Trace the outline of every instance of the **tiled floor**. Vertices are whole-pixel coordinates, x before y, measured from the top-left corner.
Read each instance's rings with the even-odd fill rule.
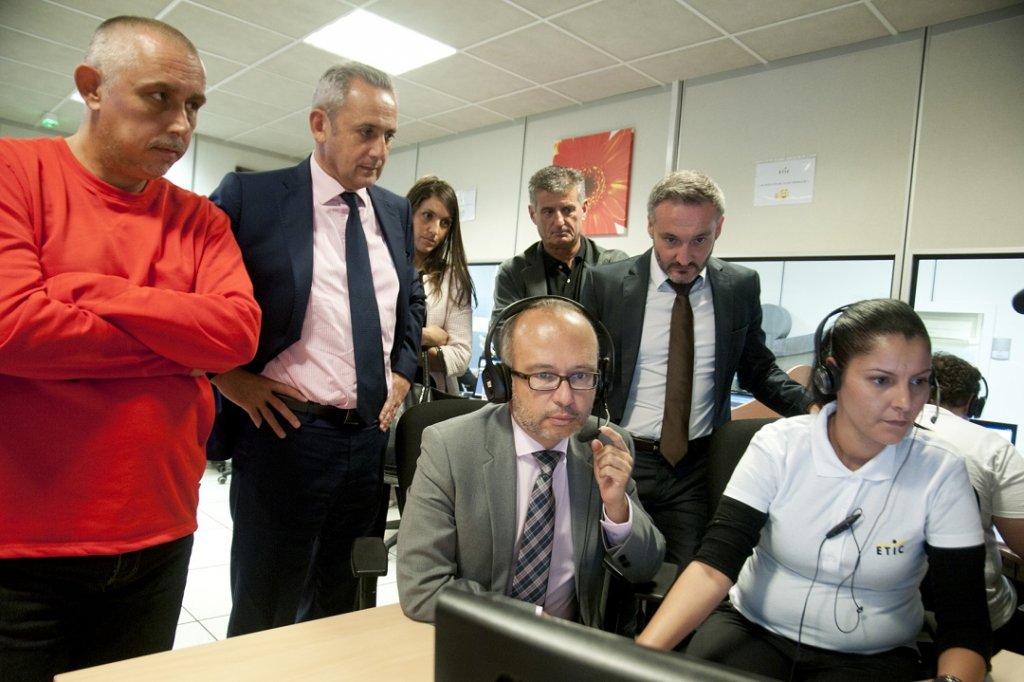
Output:
[[[229,583],[229,558],[232,524],[228,504],[229,483],[218,484],[218,471],[211,465],[205,473],[201,483],[197,530],[174,648],[179,648],[216,641],[225,637],[231,602]],[[388,575],[378,580],[378,605],[397,603],[397,589],[395,583],[395,552],[393,547],[390,552]],[[393,506],[388,517],[397,517],[397,511]]]

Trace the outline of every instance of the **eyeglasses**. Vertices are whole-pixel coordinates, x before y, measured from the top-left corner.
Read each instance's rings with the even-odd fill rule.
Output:
[[[551,372],[543,372],[527,374],[510,369],[510,373],[514,376],[527,380],[529,387],[536,391],[554,391],[558,389],[563,381],[567,382],[572,390],[594,390],[597,386],[600,375],[599,373],[582,371],[574,372],[569,375],[561,375]]]

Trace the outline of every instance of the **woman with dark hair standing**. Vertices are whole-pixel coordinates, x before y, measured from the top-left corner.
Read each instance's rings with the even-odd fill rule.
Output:
[[[421,343],[427,358],[429,375],[434,386],[446,392],[459,395],[458,379],[467,369],[471,353],[472,309],[475,293],[462,242],[457,198],[452,186],[435,176],[425,176],[416,182],[406,195],[412,205],[415,247],[415,266],[422,275],[427,301],[426,319]]]
[[[821,412],[770,423],[756,433],[728,485],[695,560],[686,568],[637,642],[647,646],[670,649],[700,625],[686,653],[783,680],[920,680],[921,670],[915,642],[925,616],[918,587],[928,569],[935,600],[939,681],[982,682],[991,645],[983,579],[984,547],[977,506],[962,462],[945,443],[913,423],[930,395],[931,343],[922,321],[908,304],[881,298],[848,305],[826,316],[815,335],[817,363],[813,381]],[[839,315],[827,335],[824,326],[835,315]]]

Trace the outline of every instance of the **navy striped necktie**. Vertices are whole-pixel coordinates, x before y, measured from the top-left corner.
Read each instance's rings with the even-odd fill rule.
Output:
[[[384,374],[384,362],[380,320],[367,245],[360,216],[357,195],[353,192],[344,192],[340,195],[349,208],[345,237],[345,253],[357,381],[357,411],[365,424],[375,424],[387,395],[387,386]]]

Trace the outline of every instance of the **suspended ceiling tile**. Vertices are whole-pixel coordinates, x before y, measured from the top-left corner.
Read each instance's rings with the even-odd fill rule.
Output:
[[[489,64],[462,54],[458,54],[403,74],[403,79],[431,87],[451,94],[470,102],[477,102],[509,92],[529,87],[532,83]]]
[[[100,21],[117,16],[128,15],[155,17],[170,4],[172,4],[172,0],[86,0],[49,0],[54,3],[100,19],[96,23],[97,27]],[[37,0],[37,4],[43,4]]]
[[[729,33],[734,33],[794,18],[848,4],[848,0],[776,0],[772,1],[758,0],[730,0],[726,2],[719,0],[686,0],[686,3]]]
[[[222,56],[247,65],[251,65],[277,50],[291,43],[292,39],[280,33],[262,28],[246,21],[242,21],[193,4],[181,3],[174,6],[164,19],[168,23],[179,29],[200,49],[215,55]]]
[[[766,60],[776,60],[889,35],[885,28],[867,8],[857,5],[827,13],[820,14],[754,31],[736,37]]]
[[[303,83],[260,69],[248,69],[219,86],[217,90],[242,96],[252,100],[272,102],[280,108],[286,109],[309,108],[311,104],[315,83]]]
[[[549,86],[556,91],[581,102],[586,102],[648,88],[659,84],[653,79],[626,66],[616,66],[611,68],[561,81]]]
[[[513,119],[546,112],[572,105],[578,103],[546,88],[536,87],[531,89],[484,102],[482,106]]]
[[[220,57],[200,50],[200,56],[206,69],[207,85],[208,89],[214,87],[225,79],[234,75],[247,67],[237,62]]]
[[[686,80],[754,65],[760,63],[757,59],[730,39],[724,38],[716,41],[633,62],[634,67],[648,74],[660,82],[667,84],[677,80]]]
[[[407,125],[400,126],[393,149],[400,149],[401,147],[421,142],[428,140],[450,135],[455,131],[429,123],[420,121],[411,123]]]
[[[537,84],[543,84],[577,74],[610,66],[614,60],[581,42],[546,24],[537,24],[468,50],[469,53],[493,64],[501,64],[508,70]]]
[[[264,101],[251,99],[230,93],[219,91],[207,92],[207,101],[201,111],[223,115],[255,125],[262,125],[282,118],[294,112],[269,105]]]
[[[423,118],[444,111],[460,107],[466,104],[465,100],[451,96],[406,80],[400,77],[394,80],[399,112],[401,116],[413,118]]]
[[[456,132],[461,132],[497,123],[508,121],[509,119],[497,113],[475,106],[470,106],[447,112],[425,119],[425,122],[438,125]]]
[[[0,27],[0,54],[5,57],[14,61],[33,65],[39,68],[57,73],[64,73],[71,75],[84,56],[84,51],[52,42]]]
[[[276,133],[281,132],[292,136],[305,138],[306,142],[306,146],[312,148],[313,142],[312,134],[309,130],[309,111],[305,110],[268,123],[262,129]]]
[[[553,18],[552,23],[566,29],[582,40],[623,60],[630,60],[712,39],[723,34],[674,0],[604,0],[599,3]],[[629,21],[623,21],[622,17],[629,17]]]
[[[277,0],[247,0],[243,3],[238,0],[192,0],[192,2],[223,13],[236,16],[257,25],[294,38],[302,38],[325,25],[352,11],[352,7],[345,4],[320,0],[288,0],[284,2]]]
[[[276,133],[269,134],[264,130],[260,129],[241,134],[229,139],[229,141],[255,148],[267,150],[298,159],[309,155],[312,149],[311,139],[291,135],[284,133]]]
[[[255,127],[253,123],[240,120],[231,116],[223,115],[210,110],[204,106],[198,113],[196,133],[219,139],[227,139],[235,135],[251,130]]]
[[[502,0],[473,0],[469,2],[453,2],[449,0],[381,0],[365,7],[369,11],[453,47],[460,49],[516,29],[535,21],[533,17]]]
[[[60,97],[69,95],[75,88],[74,81],[70,74],[61,74],[0,58],[0,82],[6,87],[14,86],[28,89]]]
[[[77,49],[80,55],[84,54],[92,34],[99,23],[95,18],[67,8],[38,0],[3,0],[0,4],[0,25]]]
[[[258,68],[301,82],[308,83],[314,87],[322,75],[332,66],[345,61],[341,57],[302,43],[297,43],[288,47],[260,64]]]
[[[873,4],[898,31],[906,31],[929,25],[933,25],[1021,3],[1021,0],[874,0]]]
[[[512,0],[512,3],[521,7],[542,17],[549,17],[591,2],[593,0]]]

